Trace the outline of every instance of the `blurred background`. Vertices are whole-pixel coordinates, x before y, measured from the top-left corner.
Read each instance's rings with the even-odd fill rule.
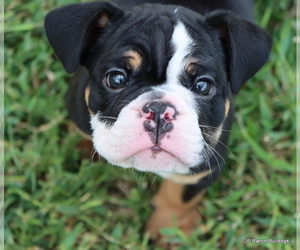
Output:
[[[77,1],[63,0],[35,1],[23,0],[6,0],[5,5],[5,191],[5,249],[106,249],[151,249],[147,244],[148,237],[141,234],[143,226],[151,212],[150,201],[162,179],[150,174],[109,166],[103,161],[82,159],[83,152],[77,149],[82,142],[82,136],[71,128],[64,103],[64,97],[71,76],[66,73],[47,41],[43,27],[44,16],[52,9]],[[274,42],[273,51],[267,64],[247,83],[236,97],[236,119],[230,138],[228,156],[226,160],[227,166],[219,180],[209,188],[199,208],[203,218],[201,224],[190,237],[184,236],[176,227],[167,229],[162,232],[170,242],[181,242],[181,249],[276,249],[296,249],[296,225],[295,220],[296,200],[296,84],[295,75],[296,57],[295,42],[296,8],[293,0],[266,0],[255,2],[255,15],[257,22],[272,35]],[[289,240],[289,244],[244,244],[246,239],[282,239]]]

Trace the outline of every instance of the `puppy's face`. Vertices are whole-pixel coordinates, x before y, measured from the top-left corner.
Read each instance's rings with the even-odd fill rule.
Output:
[[[142,21],[136,16],[132,16],[126,25],[117,28],[112,36],[112,40],[103,45],[96,45],[92,52],[96,54],[90,66],[92,79],[86,91],[87,104],[92,114],[91,123],[93,131],[93,141],[97,152],[113,164],[127,168],[133,167],[139,170],[155,172],[161,174],[174,173],[188,174],[191,168],[200,164],[209,159],[211,148],[216,145],[222,130],[222,124],[228,111],[227,84],[224,61],[224,57],[219,44],[212,44],[210,35],[205,32],[193,33],[176,15],[175,10],[167,15],[146,9]]]
[[[233,49],[226,49],[221,36],[225,31],[216,30],[212,18],[208,19],[185,8],[171,6],[145,5],[126,12],[118,10],[118,14],[114,14],[115,10],[100,11],[86,28],[93,32],[81,47],[80,60],[88,69],[91,79],[85,91],[85,100],[90,113],[94,145],[97,152],[111,163],[122,167],[154,172],[165,177],[173,173],[190,174],[192,168],[207,164],[222,133],[222,127],[230,109],[230,92],[237,92],[242,83],[229,83],[233,66],[229,59]],[[63,65],[71,71],[73,61]]]

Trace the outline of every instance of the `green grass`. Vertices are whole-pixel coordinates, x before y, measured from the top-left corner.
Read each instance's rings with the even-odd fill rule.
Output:
[[[149,203],[161,180],[153,175],[109,166],[102,162],[80,161],[80,154],[76,149],[76,145],[81,139],[80,135],[67,130],[69,123],[64,105],[64,96],[69,78],[56,58],[46,39],[43,27],[43,18],[47,11],[72,2],[68,0],[34,1],[17,0],[6,1],[5,52],[5,233],[5,249],[103,249],[107,250],[124,249],[152,249],[147,247],[147,239],[140,233],[151,211]],[[220,179],[209,189],[199,209],[203,216],[202,222],[190,237],[185,237],[181,232],[174,228],[164,230],[170,241],[183,243],[180,249],[241,249],[296,249],[295,234],[296,230],[295,219],[296,162],[295,145],[296,118],[295,47],[293,40],[295,33],[294,7],[291,0],[285,1],[264,0],[256,2],[256,20],[271,33],[274,40],[274,47],[269,61],[260,72],[246,84],[236,98],[237,118],[232,130],[229,145],[232,153],[228,153],[227,167]],[[290,244],[244,244],[245,239],[288,239]]]

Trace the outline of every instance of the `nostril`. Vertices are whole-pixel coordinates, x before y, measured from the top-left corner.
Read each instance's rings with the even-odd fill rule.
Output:
[[[153,111],[149,110],[148,112],[144,112],[144,109],[142,112],[142,116],[148,120],[150,121],[155,119],[155,113]]]
[[[164,116],[164,120],[167,122],[172,122],[172,120],[174,119],[170,118],[169,113],[166,113]]]
[[[149,103],[148,103],[142,108],[141,113],[142,117],[146,119],[148,121],[153,121],[158,124],[160,119],[162,120],[166,123],[170,123],[174,120],[175,120],[178,113],[173,105],[169,103],[163,102],[154,101]]]
[[[161,117],[162,118],[166,121],[165,122],[169,123],[176,119],[177,112],[176,111],[173,107],[167,107],[167,108]]]

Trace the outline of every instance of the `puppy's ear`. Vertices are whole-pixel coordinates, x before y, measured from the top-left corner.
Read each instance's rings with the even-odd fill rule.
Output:
[[[85,49],[95,41],[101,34],[106,27],[112,22],[122,17],[125,13],[120,9],[111,3],[98,1],[96,2],[92,2],[68,5],[50,12],[45,19],[45,28],[48,39],[51,45],[59,58],[62,62],[65,69],[68,73],[72,73],[76,70],[82,59],[82,55]]]
[[[231,13],[222,11],[218,11],[207,16],[206,23],[212,27],[218,30],[227,58],[229,78],[232,92],[237,95],[243,83],[255,74],[264,64],[268,58],[272,47],[272,39],[262,28]]]

